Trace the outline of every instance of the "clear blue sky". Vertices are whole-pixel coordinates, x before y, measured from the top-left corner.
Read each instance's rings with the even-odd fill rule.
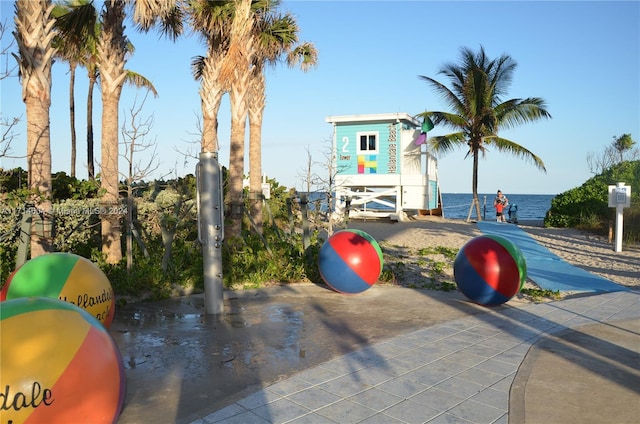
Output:
[[[490,150],[479,166],[479,192],[492,193],[499,189],[506,193],[556,194],[580,185],[591,176],[585,160],[588,152],[600,152],[617,136],[628,133],[640,144],[640,2],[552,1],[471,1],[372,1],[284,1],[281,7],[295,15],[301,30],[300,40],[314,42],[319,52],[319,68],[306,73],[281,66],[270,69],[267,75],[268,92],[263,131],[263,172],[284,186],[302,189],[301,175],[306,165],[308,147],[316,161],[324,162],[333,131],[324,117],[335,115],[405,112],[413,115],[428,110],[446,110],[432,90],[418,75],[426,75],[447,83],[437,72],[444,63],[458,61],[462,45],[477,50],[482,44],[490,58],[506,53],[518,63],[508,98],[542,97],[554,119],[528,124],[500,134],[538,154],[548,168],[545,174],[520,159]],[[148,141],[157,141],[161,170],[180,176],[193,172],[195,159],[185,160],[180,152],[198,152],[197,117],[200,113],[198,86],[191,77],[190,64],[193,56],[204,54],[204,45],[191,35],[173,44],[153,34],[137,34],[130,24],[126,30],[137,50],[126,66],[152,80],[160,98],[147,100],[142,114],[155,120]],[[68,73],[65,64],[54,64],[51,116],[53,171],[69,171]],[[442,192],[471,193],[471,160],[460,150],[439,158],[439,174]],[[81,69],[76,80],[76,100],[78,143],[78,178],[86,178],[85,120],[86,74]],[[2,117],[26,116],[17,77],[1,81]],[[228,101],[225,96],[219,120],[221,163],[227,167],[230,122]],[[144,92],[125,86],[120,106],[122,123],[137,94],[140,99]],[[99,159],[100,94],[95,92],[96,155]],[[1,20],[13,23],[13,2],[2,1]],[[24,126],[19,127],[13,153],[25,154]],[[0,159],[1,167],[25,166],[25,160]],[[429,135],[445,134],[445,129],[436,127]],[[325,174],[319,165],[316,172]],[[5,36],[4,45],[12,38]]]

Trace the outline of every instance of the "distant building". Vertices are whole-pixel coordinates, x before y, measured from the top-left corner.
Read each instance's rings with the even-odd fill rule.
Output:
[[[401,221],[407,214],[441,214],[440,196],[438,179],[437,160],[434,155],[427,150],[427,145],[419,140],[421,123],[407,113],[387,113],[383,114],[328,116],[325,121],[333,125],[333,150],[336,168],[335,180],[336,202],[336,213],[348,213],[350,217],[387,217]]]

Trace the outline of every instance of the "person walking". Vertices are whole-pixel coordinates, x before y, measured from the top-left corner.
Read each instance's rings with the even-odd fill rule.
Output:
[[[505,197],[499,189],[495,198],[493,204],[496,211],[496,222],[507,222],[504,215],[504,211],[508,204],[508,200],[506,196]]]

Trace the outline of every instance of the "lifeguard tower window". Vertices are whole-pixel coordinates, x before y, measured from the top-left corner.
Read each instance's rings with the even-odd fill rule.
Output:
[[[378,154],[378,132],[370,132],[366,133],[358,132],[357,134],[357,138],[359,141],[357,154]]]

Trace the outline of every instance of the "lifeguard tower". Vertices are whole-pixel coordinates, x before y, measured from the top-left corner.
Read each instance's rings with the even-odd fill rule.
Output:
[[[427,145],[419,140],[421,123],[407,113],[387,113],[379,114],[332,116],[326,117],[326,122],[333,124],[333,152],[335,156],[335,167],[336,214],[343,215],[347,211],[349,217],[357,218],[374,217],[402,220],[410,213],[424,215],[441,215],[441,207],[437,168],[437,158],[427,150]]]

